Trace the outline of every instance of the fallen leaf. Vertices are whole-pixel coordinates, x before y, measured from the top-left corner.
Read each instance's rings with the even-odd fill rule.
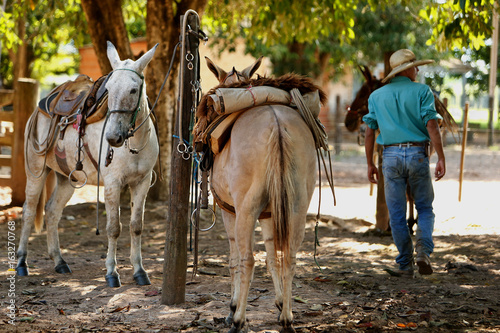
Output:
[[[326,278],[322,277],[318,277],[320,276],[316,277],[315,276],[314,281],[321,282],[331,282],[331,279]]]
[[[406,324],[402,323],[398,323],[397,326],[397,327],[402,328],[406,328]]]
[[[126,305],[128,306],[120,307],[118,307],[110,312],[110,313],[114,313],[119,312],[123,310],[125,310],[127,313],[130,309],[130,304]]]
[[[384,271],[385,271],[391,275],[392,276],[400,277],[401,275],[401,274],[397,272],[390,269],[385,268]]]
[[[16,319],[19,321],[22,322],[32,322],[34,319],[34,317],[21,317]]]
[[[34,295],[38,293],[33,289],[24,289],[26,290],[22,290],[22,294],[25,295]]]
[[[311,309],[309,310],[315,311],[319,311],[323,309],[323,306],[320,304],[315,304],[309,308]]]
[[[153,290],[146,292],[145,295],[146,296],[148,297],[157,296],[160,294],[158,290]]]
[[[303,299],[299,296],[295,296],[297,297],[294,297],[294,301],[298,302],[299,303],[308,303],[308,300]]]
[[[63,309],[56,309],[58,310],[60,315],[66,315]]]

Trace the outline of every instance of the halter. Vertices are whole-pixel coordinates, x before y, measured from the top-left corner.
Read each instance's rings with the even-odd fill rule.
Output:
[[[120,109],[108,110],[108,115],[112,114],[113,113],[120,113],[133,114],[132,117],[131,121],[129,125],[129,129],[130,129],[127,135],[127,138],[132,137],[136,130],[135,128],[135,124],[137,117],[138,114],[140,110],[140,105],[142,97],[144,82],[144,76],[140,73],[134,70],[125,68],[119,68],[121,69],[116,69],[112,72],[120,70],[129,71],[134,73],[138,76],[140,77],[141,81],[139,97],[137,101],[137,104],[135,108],[131,110]],[[141,126],[142,126],[142,123],[141,123],[137,129]]]

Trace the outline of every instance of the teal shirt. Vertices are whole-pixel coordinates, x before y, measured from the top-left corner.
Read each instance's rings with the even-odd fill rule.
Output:
[[[385,145],[410,142],[421,142],[430,141],[430,137],[426,126],[428,121],[432,119],[442,119],[435,109],[434,96],[431,90],[427,85],[411,81],[409,78],[402,76],[395,76],[390,83],[374,91],[370,96],[368,102],[369,113],[363,117],[363,121],[373,130],[380,129],[380,133],[377,138],[377,143],[381,145]]]

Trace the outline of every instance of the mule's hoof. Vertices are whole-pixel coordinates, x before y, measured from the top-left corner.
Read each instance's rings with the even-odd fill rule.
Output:
[[[68,265],[65,262],[60,264],[55,267],[55,271],[60,274],[67,274],[72,273],[72,272]]]
[[[280,331],[280,333],[296,333],[296,330],[292,327],[294,326],[290,326],[286,327],[282,327]]]
[[[232,311],[225,319],[225,323],[227,326],[231,326],[233,323],[233,317],[234,313]]]
[[[244,333],[249,331],[244,329],[239,329],[237,328],[233,325],[229,331],[227,332],[230,333]]]
[[[120,287],[121,285],[120,279],[119,276],[115,276],[110,274],[108,275],[106,275],[105,278],[106,281],[108,286],[114,288]]]
[[[133,275],[133,278],[135,282],[139,285],[151,285],[150,279],[145,271],[141,272],[139,272]]]
[[[28,276],[29,274],[28,266],[25,264],[23,265],[18,265],[16,268],[16,272],[17,276]]]
[[[248,333],[249,331],[249,326],[247,324],[242,327],[237,327],[240,325],[235,325],[234,322],[231,328],[228,333]]]

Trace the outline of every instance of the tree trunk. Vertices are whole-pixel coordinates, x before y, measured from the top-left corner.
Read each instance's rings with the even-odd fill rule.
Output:
[[[30,65],[33,60],[33,52],[30,52],[30,48],[31,46],[29,42],[26,38],[26,20],[24,15],[21,15],[18,19],[16,23],[16,28],[17,34],[22,43],[18,43],[16,51],[12,50],[8,53],[13,63],[13,85],[15,86],[18,79],[21,78],[28,78],[31,76]],[[19,5],[22,6],[21,2]]]
[[[122,11],[122,0],[81,0],[81,5],[88,23],[88,28],[102,73],[109,73],[112,69],[107,56],[107,41],[111,41],[116,48],[121,59],[133,59],[134,57],[130,45]]]
[[[168,70],[175,47],[179,41],[180,31],[180,17],[189,9],[193,9],[201,16],[206,4],[206,0],[193,0],[176,3],[172,1],[148,0],[147,5],[147,39],[149,48],[160,42],[160,44],[153,59],[148,66],[146,74],[147,84],[147,93],[153,103],[154,102]],[[174,118],[177,100],[179,61],[180,52],[177,52],[176,58],[173,59],[172,70],[156,106],[155,111],[158,121],[160,145],[160,155],[161,167],[165,181],[156,183],[149,194],[153,199],[165,201],[169,199],[169,188],[172,147],[172,139],[174,124]]]
[[[146,69],[146,77],[147,93],[151,102],[154,103],[165,76],[168,70],[174,49],[179,40],[180,30],[180,17],[189,9],[193,9],[201,16],[206,4],[207,0],[172,1],[156,0],[147,0],[147,16],[146,20],[148,48],[153,47],[156,43],[160,43],[153,59]],[[111,69],[106,53],[106,40],[112,41],[122,59],[133,58],[122,12],[122,0],[80,0],[86,16],[92,41],[102,72],[107,74]],[[179,59],[177,55],[173,62],[172,71],[155,108],[155,112],[158,119],[161,167],[165,180],[157,183],[150,191],[150,195],[153,199],[165,201],[169,199],[169,183],[170,161],[172,150],[173,116],[176,105],[176,94],[178,82]]]

